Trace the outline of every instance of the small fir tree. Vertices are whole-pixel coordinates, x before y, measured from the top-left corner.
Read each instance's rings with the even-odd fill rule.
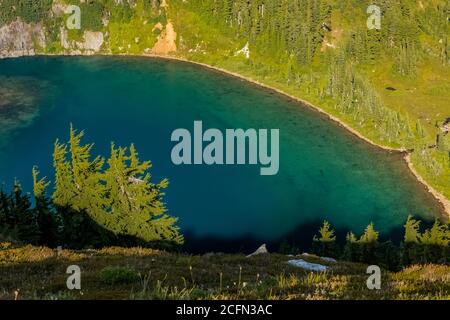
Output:
[[[336,242],[336,238],[334,229],[333,231],[329,222],[325,220],[322,226],[319,231],[319,236],[314,236],[313,241],[313,252],[320,256],[333,257],[339,257],[339,248]]]
[[[55,212],[52,207],[50,199],[46,195],[45,191],[50,183],[46,181],[46,177],[39,179],[39,171],[37,167],[33,167],[32,171],[33,181],[33,186],[35,201],[35,207],[34,209],[40,233],[40,238],[38,242],[41,245],[45,245],[51,247],[56,247],[59,240],[59,220]]]

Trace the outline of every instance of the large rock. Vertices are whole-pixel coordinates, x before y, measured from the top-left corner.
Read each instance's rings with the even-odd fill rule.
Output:
[[[328,267],[320,264],[306,262],[305,260],[301,259],[293,259],[295,260],[290,260],[289,259],[288,264],[305,269],[307,270],[321,272],[325,271],[329,268]]]
[[[17,18],[17,20],[7,25],[0,27],[0,58],[5,57],[12,57],[34,55],[35,53],[35,45],[45,48],[45,33],[41,23],[35,24],[28,24]]]
[[[329,257],[320,257],[320,259],[326,262],[331,263],[337,263],[337,260],[333,258]]]
[[[101,32],[85,31],[84,36],[84,41],[83,48],[86,50],[90,50],[94,52],[98,52],[103,44],[104,40],[103,33]]]
[[[169,20],[165,27],[162,30],[158,37],[157,41],[152,49],[152,54],[162,55],[166,55],[173,52],[177,52],[176,38],[177,40],[177,34],[174,29],[173,25]]]
[[[256,255],[265,254],[269,253],[266,247],[266,244],[264,244],[260,246],[256,251],[246,257],[251,257]]]

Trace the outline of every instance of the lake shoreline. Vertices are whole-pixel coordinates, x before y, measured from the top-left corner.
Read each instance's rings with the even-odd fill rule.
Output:
[[[427,191],[432,194],[435,199],[441,204],[445,213],[449,216],[445,216],[446,219],[450,218],[450,200],[427,183],[414,167],[411,157],[411,152],[405,149],[391,147],[377,143],[366,137],[358,131],[347,124],[340,119],[308,101],[285,92],[280,89],[270,86],[259,81],[222,68],[209,65],[208,64],[187,59],[182,57],[169,55],[147,54],[132,55],[128,54],[117,54],[119,55],[109,54],[82,55],[78,54],[74,55],[68,54],[36,54],[27,56],[59,56],[64,57],[77,56],[81,57],[88,56],[111,56],[126,57],[149,58],[169,60],[193,64],[212,70],[219,72],[225,75],[231,76],[256,85],[262,88],[281,95],[312,109],[317,111],[342,127],[355,136],[369,144],[390,152],[397,152],[402,155],[410,171],[422,185],[424,185]],[[15,56],[9,57],[0,57],[0,59],[19,58]]]
[[[389,152],[397,152],[403,155],[403,158],[411,172],[422,185],[424,185],[428,192],[432,194],[437,201],[442,205],[445,212],[449,216],[444,218],[450,218],[450,201],[442,194],[436,190],[430,185],[423,178],[414,167],[411,157],[411,152],[405,149],[391,147],[374,142],[338,118],[306,100],[287,93],[277,88],[272,87],[260,82],[259,81],[219,67],[212,66],[207,64],[186,59],[181,57],[163,55],[147,54],[142,55],[130,55],[137,57],[143,57],[156,58],[190,63],[223,73],[223,74],[235,77],[257,85],[263,88],[289,98],[319,112],[338,124],[354,135],[368,143]]]

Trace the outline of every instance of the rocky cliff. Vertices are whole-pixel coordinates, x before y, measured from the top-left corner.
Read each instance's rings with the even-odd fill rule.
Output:
[[[46,41],[45,31],[41,23],[33,24],[28,24],[18,19],[17,20],[9,24],[0,27],[0,58],[5,57],[14,57],[28,55],[35,55],[37,47],[45,49]]]
[[[177,33],[167,15],[168,5],[166,1],[118,1],[109,8],[104,7],[98,12],[92,12],[92,7],[81,8],[81,25],[79,29],[72,29],[67,26],[67,22],[73,13],[68,5],[62,0],[54,0],[48,10],[40,14],[46,17],[39,20],[27,22],[28,18],[12,14],[13,21],[5,22],[0,15],[0,58],[44,54],[84,55],[101,54],[152,54],[165,55],[177,50]],[[0,7],[0,9],[15,11],[14,7],[4,9]],[[146,3],[150,7],[145,7]]]

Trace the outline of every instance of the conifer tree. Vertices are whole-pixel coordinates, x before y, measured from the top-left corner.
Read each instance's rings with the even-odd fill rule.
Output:
[[[37,244],[39,240],[40,235],[37,220],[35,213],[32,209],[30,200],[28,195],[22,193],[22,189],[20,183],[16,180],[14,183],[12,200],[11,207],[11,211],[12,223],[11,227],[16,231],[18,239],[23,242],[33,244]]]
[[[104,160],[97,156],[92,162],[90,159],[90,152],[93,145],[81,145],[81,139],[85,132],[78,133],[71,125],[70,130],[69,146],[62,144],[56,141],[54,149],[55,188],[53,195],[53,201],[57,211],[57,215],[61,218],[62,224],[62,240],[65,245],[75,248],[82,248],[87,246],[98,247],[109,244],[110,238],[106,229],[106,217],[102,209],[105,205],[103,198],[104,186],[100,182],[101,174],[100,170]],[[70,161],[66,158],[70,152]]]
[[[448,232],[448,228],[446,224],[441,224],[439,220],[437,219],[436,219],[431,229],[426,230],[420,238],[422,244],[429,245],[449,246],[450,238]]]
[[[405,230],[404,241],[401,247],[401,259],[402,265],[408,265],[415,262],[419,260],[420,251],[419,240],[421,236],[419,228],[420,226],[420,221],[415,220],[412,216],[408,216],[408,218],[404,226]]]
[[[9,211],[9,199],[7,195],[4,191],[2,187],[0,190],[0,226],[4,227],[5,226],[8,224],[8,216],[10,216]]]
[[[45,190],[51,182],[47,182],[45,177],[40,179],[39,178],[39,170],[35,165],[32,170],[33,186],[35,201],[35,207],[34,209],[40,233],[40,237],[38,243],[41,245],[45,245],[51,247],[56,247],[59,240],[59,220],[51,205],[51,201],[46,195]]]
[[[168,185],[166,178],[157,184],[150,182],[151,174],[147,171],[151,166],[150,161],[140,162],[135,148],[132,144],[127,155],[127,148],[111,146],[111,156],[108,160],[108,167],[104,169],[105,158],[98,156],[91,160],[91,152],[93,144],[82,145],[81,140],[84,135],[84,131],[78,132],[71,126],[68,146],[56,141],[54,153],[55,179],[55,190],[53,196],[53,200],[62,219],[65,238],[66,243],[80,243],[88,239],[97,244],[113,241],[118,241],[119,237],[124,241],[131,241],[135,239],[143,243],[162,241],[178,244],[182,243],[183,239],[176,224],[177,219],[166,214],[167,210],[163,201],[163,191]],[[67,159],[68,149],[70,153],[70,160]]]
[[[379,244],[376,251],[377,259],[379,265],[384,267],[389,270],[394,271],[398,271],[400,266],[400,251],[398,247],[391,241],[387,241]]]
[[[420,226],[420,221],[415,220],[412,216],[408,216],[407,222],[404,226],[405,230],[404,241],[406,243],[418,243],[420,238],[421,237],[419,228]]]
[[[325,220],[322,226],[319,231],[319,237],[314,235],[313,242],[313,251],[320,256],[335,257],[339,257],[339,248],[336,242],[336,238],[334,230],[332,230],[329,222]]]
[[[70,163],[66,160],[67,149],[66,145],[58,142],[60,141],[56,141],[54,147],[53,160],[53,164],[55,172],[55,178],[53,198],[53,203],[61,207],[69,206],[72,204],[75,194],[72,173]]]
[[[359,245],[356,237],[354,233],[352,232],[348,232],[346,238],[346,242],[343,253],[343,259],[349,261],[360,261],[360,254]]]
[[[448,225],[442,224],[436,219],[431,229],[425,231],[420,238],[423,254],[422,260],[429,263],[445,263],[450,261],[449,251],[450,235],[450,231]]]
[[[364,233],[357,242],[360,246],[361,254],[361,262],[372,264],[377,262],[377,257],[378,241],[379,233],[375,229],[373,223],[370,223],[366,228]]]
[[[151,175],[148,171],[151,167],[150,161],[141,162],[138,157],[138,154],[133,144],[130,146],[128,155],[126,148],[116,148],[113,143],[111,146],[111,155],[108,161],[108,167],[105,172],[104,176],[109,202],[108,210],[110,214],[108,218],[111,222],[109,225],[112,231],[120,235],[134,236],[145,241],[169,241],[179,244],[184,241],[175,224],[178,220],[165,214],[167,210],[163,201],[163,191],[168,185],[168,180],[164,179],[156,184],[150,182]]]
[[[323,223],[323,224],[319,231],[320,236],[319,237],[315,236],[315,240],[325,242],[331,242],[336,240],[336,236],[334,234],[334,230],[331,229],[331,226],[329,222],[325,220]]]
[[[17,240],[16,236],[12,234],[11,225],[12,224],[11,205],[12,200],[10,195],[6,194],[2,186],[0,190],[0,241],[10,241],[15,239]]]
[[[91,152],[93,144],[82,145],[81,140],[84,135],[84,130],[78,133],[71,125],[70,132],[69,146],[71,159],[71,168],[74,187],[74,198],[69,205],[78,210],[86,210],[92,218],[99,223],[104,223],[104,218],[102,209],[107,203],[105,199],[105,192],[103,184],[101,183],[102,173],[101,171],[105,161],[100,155],[91,160]]]
[[[368,244],[372,243],[376,243],[378,242],[379,232],[376,231],[373,223],[370,223],[366,228],[364,233],[360,238],[359,242],[365,244],[363,243],[368,243]]]

